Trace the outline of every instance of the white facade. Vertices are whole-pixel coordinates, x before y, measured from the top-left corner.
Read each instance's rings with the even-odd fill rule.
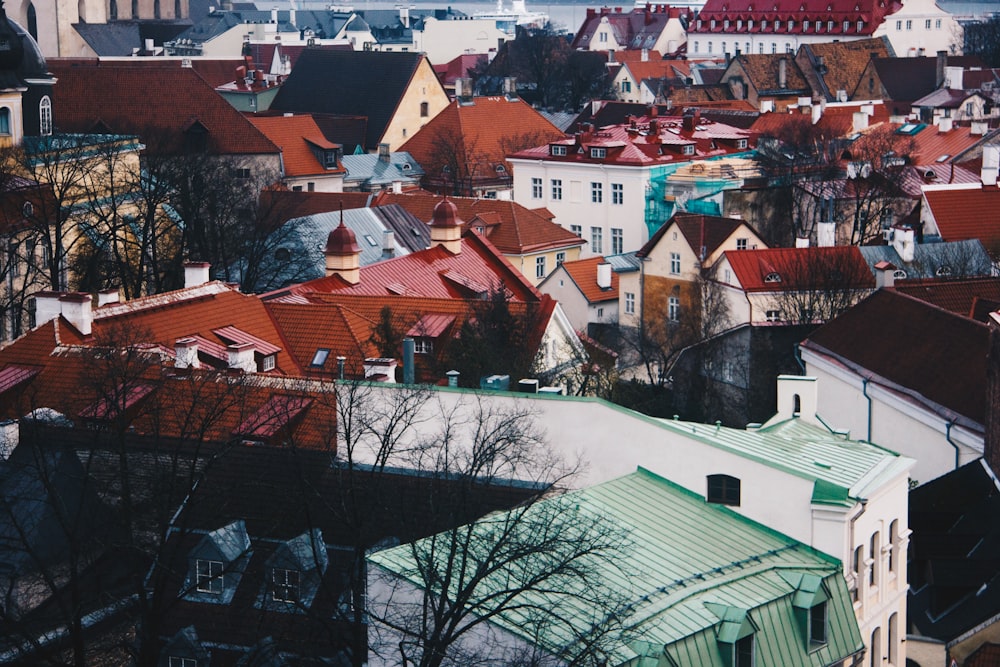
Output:
[[[673,54],[687,41],[687,34],[684,27],[679,18],[674,17],[669,19],[654,43],[650,48],[664,54]],[[606,14],[600,18],[599,24],[588,44],[584,47],[586,50],[613,51],[628,49],[628,43],[619,43],[615,36],[615,30]]]
[[[344,177],[344,173],[337,173],[335,174],[317,174],[298,177],[287,177],[283,178],[283,182],[290,190],[297,191],[337,193],[344,191],[343,185]]]
[[[442,413],[460,417],[468,410],[477,411],[485,405],[530,411],[540,427],[548,427],[545,440],[554,453],[568,461],[582,461],[585,467],[573,481],[577,488],[600,483],[633,472],[640,466],[698,494],[707,495],[707,475],[723,474],[740,479],[740,504],[730,509],[842,560],[847,583],[856,597],[854,607],[866,645],[875,640],[881,655],[895,657],[894,666],[905,664],[906,550],[908,539],[907,505],[909,471],[914,461],[885,453],[873,467],[857,479],[843,503],[814,502],[817,486],[816,478],[778,460],[768,460],[765,450],[738,452],[714,437],[723,427],[651,418],[597,399],[516,395],[504,392],[478,393],[448,389],[435,390],[409,435],[415,438],[433,438]],[[813,408],[818,405],[816,379],[796,376],[779,380],[779,412],[771,422],[792,419],[797,400],[799,421],[813,426],[818,438],[832,437]],[[395,387],[375,387],[375,405],[390,415]],[[365,452],[354,451],[354,460],[365,463]]]
[[[424,52],[432,64],[444,64],[463,54],[486,54],[496,51],[500,42],[509,39],[507,33],[497,28],[495,19],[470,19],[441,21],[427,16],[423,22],[423,30],[413,29],[413,51]]]
[[[619,319],[619,302],[615,300],[602,301],[597,303],[590,303],[569,274],[561,264],[548,277],[537,286],[542,293],[552,296],[559,304],[574,330],[586,332],[589,323],[617,323]]]
[[[819,378],[823,388],[819,407],[822,414],[831,416],[833,427],[849,430],[853,437],[876,442],[916,460],[911,476],[916,483],[926,482],[984,455],[984,426],[959,417],[942,406],[935,405],[911,395],[888,382],[866,377],[835,359],[807,347],[801,347],[801,356],[808,374]]]
[[[513,188],[515,201],[529,208],[545,207],[555,215],[554,222],[584,238],[588,242],[581,249],[581,258],[620,253],[638,250],[648,239],[645,223],[645,194],[650,181],[650,167],[592,163],[572,163],[516,158],[507,158],[513,166]]]
[[[868,34],[854,35],[806,34],[732,33],[705,32],[701,33],[693,31],[688,34],[688,59],[709,58],[720,58],[727,54],[734,57],[737,50],[742,54],[774,54],[779,53],[796,54],[800,46],[807,44],[828,43],[835,40],[847,42],[870,38]]]
[[[896,55],[900,57],[933,56],[939,51],[953,52],[952,47],[957,45],[959,53],[962,45],[962,29],[952,14],[942,9],[932,0],[907,0],[900,10],[889,16],[875,32],[874,37],[888,37]]]

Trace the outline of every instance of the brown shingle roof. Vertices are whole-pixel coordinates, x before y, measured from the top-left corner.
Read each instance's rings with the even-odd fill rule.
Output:
[[[986,373],[989,331],[986,325],[949,312],[895,291],[878,290],[868,298],[818,329],[801,345],[805,348],[828,354],[862,373],[875,374],[902,388],[981,424],[985,419]]]
[[[901,280],[895,282],[895,290],[899,292],[924,301],[954,313],[975,319],[974,310],[978,300],[985,300],[993,302],[1000,302],[1000,278],[975,278],[973,279],[952,279],[948,280],[936,279]]]
[[[84,66],[63,67],[54,61],[50,68],[58,80],[53,92],[57,130],[63,132],[91,132],[99,125],[117,134],[138,134],[150,151],[165,153],[180,152],[185,149],[185,132],[197,122],[207,130],[207,150],[213,154],[276,154],[279,150],[252,123],[226,101],[192,68],[171,67],[152,70],[140,67]]]
[[[734,59],[740,65],[752,84],[761,95],[771,91],[779,91],[789,94],[796,91],[811,91],[810,87],[794,59],[790,54],[742,54]],[[779,71],[782,60],[786,63],[785,68],[786,78],[784,87],[779,85]]]
[[[838,91],[845,91],[849,96],[853,93],[873,54],[877,57],[884,58],[893,55],[886,38],[869,38],[859,40],[804,44],[801,48],[814,65],[818,64],[817,57],[822,57],[826,73],[818,74],[819,78],[826,90],[829,101],[836,101]]]

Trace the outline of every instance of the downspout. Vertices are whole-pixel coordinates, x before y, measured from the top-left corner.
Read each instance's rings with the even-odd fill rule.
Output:
[[[873,407],[872,398],[867,393],[867,388],[871,378],[862,378],[862,383],[863,395],[867,401],[867,434],[866,441],[870,443],[872,434],[872,417]]]
[[[801,355],[801,349],[799,343],[795,343],[793,347],[793,358],[800,370],[803,376],[807,375],[806,369],[802,360]]]
[[[951,429],[955,422],[955,418],[946,422],[946,440],[955,450],[955,467],[956,471],[960,467],[959,463],[960,459],[960,450],[957,444],[952,441],[950,434]]]

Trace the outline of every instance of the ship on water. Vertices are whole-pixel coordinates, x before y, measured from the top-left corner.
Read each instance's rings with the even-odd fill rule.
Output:
[[[477,19],[483,19],[494,20],[498,28],[513,36],[517,27],[528,28],[543,28],[549,21],[549,15],[543,12],[529,11],[526,6],[526,0],[513,0],[510,9],[504,9],[503,0],[497,0],[496,11],[480,11],[474,12],[473,17]]]

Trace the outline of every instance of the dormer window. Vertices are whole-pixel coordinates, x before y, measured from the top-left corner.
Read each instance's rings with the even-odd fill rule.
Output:
[[[276,355],[273,354],[262,357],[260,361],[260,372],[265,372],[270,371],[274,369],[276,365]]]
[[[701,30],[702,28],[703,21],[700,19],[698,19],[696,23],[696,26],[697,30]]]
[[[289,603],[293,604],[299,601],[299,595],[300,573],[296,570],[277,568],[272,568],[272,600],[279,602]]]
[[[695,146],[692,144],[685,144],[682,148],[683,155],[691,156],[695,154]]]
[[[433,354],[434,348],[433,339],[424,337],[414,338],[414,352],[418,354]]]
[[[332,169],[337,167],[337,150],[328,150],[324,152],[324,166],[328,169]]]
[[[602,159],[606,157],[606,148],[602,147],[592,147],[590,150],[590,157],[594,159]]]
[[[710,29],[714,30],[715,28],[716,30],[716,20],[714,19],[713,18],[710,22]]]
[[[727,18],[726,20],[725,18],[723,26],[725,30],[728,30],[730,27],[730,22]]]
[[[500,164],[496,165],[495,170],[498,175],[502,175],[506,174],[506,169],[504,165]]]
[[[748,141],[745,139],[738,139],[736,142],[736,147],[739,149],[746,149],[748,145]]]
[[[169,656],[168,661],[168,667],[198,667],[198,662],[195,658],[190,658],[173,656]]]
[[[723,474],[715,474],[707,476],[707,491],[706,498],[709,503],[721,504],[732,506],[739,506],[741,499],[741,480],[731,476]]]
[[[550,150],[550,154],[553,156],[567,156],[567,147],[564,145],[551,145]]]
[[[789,32],[793,31],[794,27],[794,20],[790,19],[787,22],[787,29]]]
[[[952,276],[952,268],[947,265],[942,265],[937,268],[935,272],[936,276],[941,277]]]
[[[864,27],[864,21],[860,20],[857,23],[857,30],[860,34],[863,31]]]
[[[810,21],[808,20],[804,20],[803,23],[803,32],[808,32],[810,25]]]
[[[776,283],[781,282],[781,276],[776,272],[770,272],[765,276],[764,281],[766,283]]]
[[[827,643],[827,602],[824,600],[811,607],[809,611],[809,638],[810,648],[816,648]]]
[[[223,563],[220,561],[198,559],[196,562],[196,591],[216,595],[222,595],[224,588],[224,581],[222,577],[223,569]]]
[[[754,638],[751,634],[739,640],[734,644],[733,650],[734,654],[732,664],[736,667],[756,667],[755,663]]]

